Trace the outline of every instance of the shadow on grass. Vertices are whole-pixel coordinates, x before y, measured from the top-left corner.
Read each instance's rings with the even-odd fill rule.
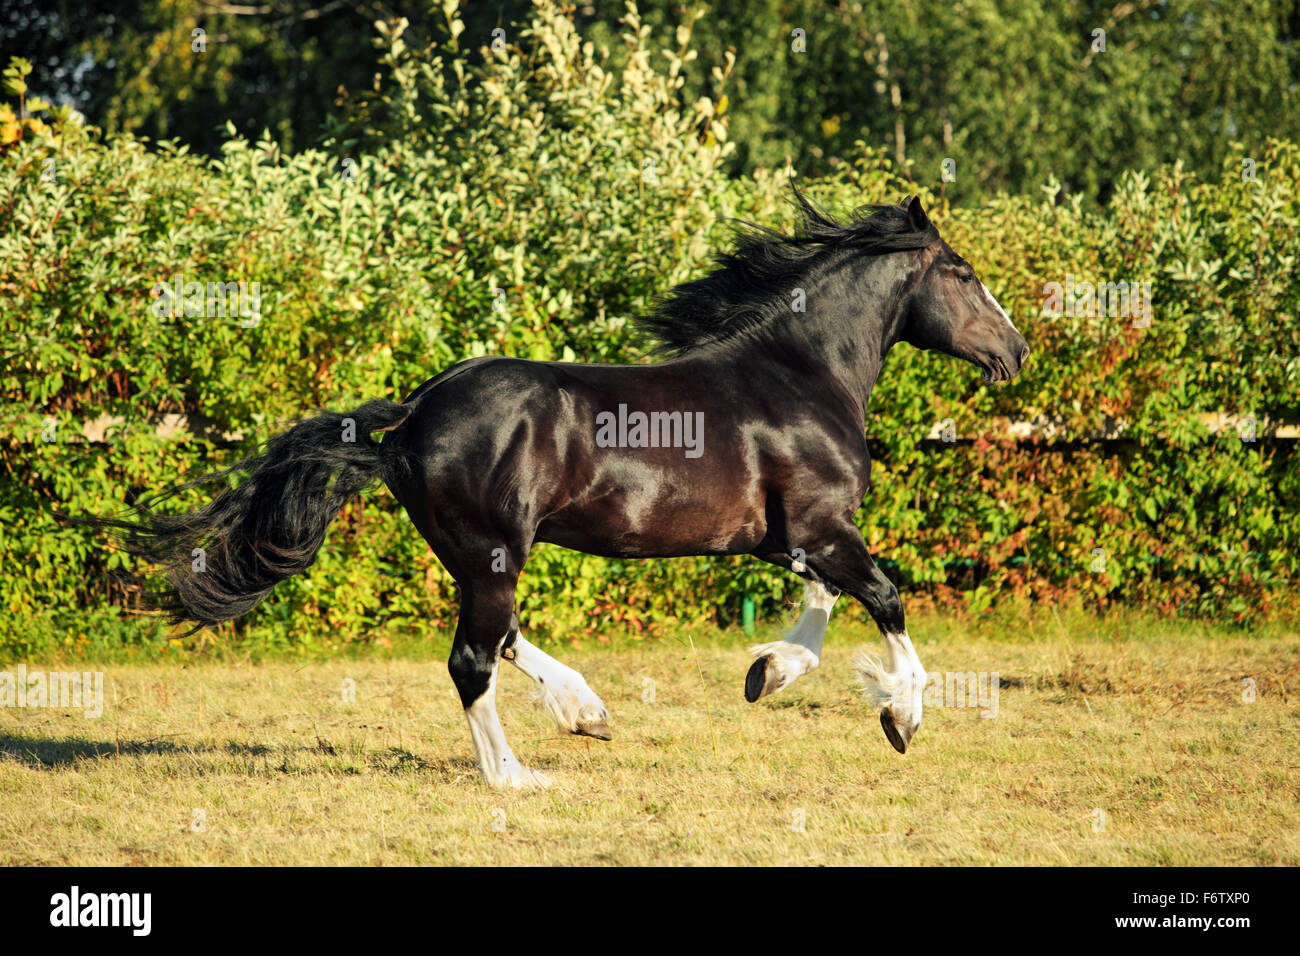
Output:
[[[0,760],[6,757],[31,766],[53,768],[60,768],[85,760],[146,755],[217,753],[232,756],[262,756],[272,752],[272,748],[261,745],[245,745],[232,742],[220,746],[204,745],[179,745],[164,739],[141,741],[93,741],[79,738],[59,739],[25,737],[0,733]]]
[[[229,741],[223,744],[179,744],[165,739],[106,741],[28,737],[0,733],[0,760],[8,759],[32,768],[55,770],[72,767],[83,761],[128,758],[150,755],[209,756],[240,758],[268,757],[282,761],[274,769],[284,773],[354,774],[360,772],[362,765],[370,770],[394,776],[423,775],[449,777],[478,772],[476,762],[468,757],[424,757],[400,747],[345,752],[340,761],[338,748],[319,738],[314,745],[270,746]],[[355,759],[355,766],[346,766],[348,757]],[[317,758],[311,762],[299,762],[299,758]]]

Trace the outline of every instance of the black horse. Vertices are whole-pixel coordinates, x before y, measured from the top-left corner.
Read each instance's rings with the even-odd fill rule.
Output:
[[[900,341],[958,356],[980,367],[990,382],[1012,379],[1029,355],[1028,345],[969,265],[942,240],[917,199],[861,211],[849,225],[834,222],[795,192],[803,223],[793,237],[750,226],[710,275],[675,288],[643,322],[664,345],[664,362],[639,365],[586,365],[486,357],[460,363],[425,383],[400,404],[377,399],[348,414],[323,413],[270,440],[260,454],[220,474],[247,473],[246,479],[191,515],[166,516],[153,508],[177,488],[139,507],[133,519],[100,522],[124,532],[128,549],[166,567],[167,583],[156,603],[179,621],[213,624],[245,613],[278,582],[310,567],[338,510],[380,475],[461,589],[461,611],[448,666],[464,705],[482,773],[491,785],[542,785],[544,778],[520,765],[505,740],[494,704],[498,662],[506,658],[538,682],[545,708],[565,731],[608,739],[607,710],[580,675],[522,638],[515,610],[515,589],[531,548],[538,541],[618,559],[747,553],[794,572],[805,580],[806,607],[798,626],[785,639],[757,647],[744,689],[750,702],[775,692],[818,665],[829,611],[841,591],[864,603],[888,647],[887,667],[862,657],[858,664],[889,741],[901,754],[920,725],[926,676],[908,636],[898,592],[874,562],[852,520],[868,487],[869,459],[863,428],[870,394],[889,348]]]

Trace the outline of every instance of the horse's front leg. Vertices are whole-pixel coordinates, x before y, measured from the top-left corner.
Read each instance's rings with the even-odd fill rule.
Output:
[[[836,526],[816,547],[808,546],[808,564],[817,575],[862,602],[881,631],[887,648],[887,667],[860,651],[853,662],[863,681],[863,689],[870,703],[879,709],[881,723],[888,740],[899,753],[903,753],[921,724],[923,699],[927,678],[906,629],[902,605],[897,590],[872,559],[858,529],[849,523]]]

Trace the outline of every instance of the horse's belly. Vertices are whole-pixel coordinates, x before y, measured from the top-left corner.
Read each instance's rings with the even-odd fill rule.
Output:
[[[659,502],[639,507],[636,501],[618,496],[600,499],[580,508],[567,509],[549,517],[539,527],[537,539],[588,553],[611,557],[667,557],[706,554],[735,554],[750,552],[763,538],[766,531],[762,510],[741,507],[725,508],[705,501]]]

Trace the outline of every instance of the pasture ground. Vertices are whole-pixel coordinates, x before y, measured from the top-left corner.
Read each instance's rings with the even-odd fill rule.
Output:
[[[822,668],[775,696],[751,706],[741,696],[749,657],[734,633],[714,633],[627,645],[548,649],[582,672],[610,709],[615,740],[605,743],[559,734],[533,703],[531,683],[511,666],[503,667],[499,698],[503,724],[518,756],[556,781],[547,792],[493,792],[479,782],[466,725],[442,660],[424,653],[320,661],[117,663],[51,662],[48,669],[103,669],[106,704],[102,718],[62,710],[0,708],[0,865],[631,864],[1298,865],[1300,857],[1300,636],[1284,626],[1248,633],[1145,619],[1040,617],[991,629],[924,617],[910,621],[922,660],[931,672],[999,674],[997,716],[981,717],[979,707],[932,706],[906,757],[888,746],[876,717],[852,690],[851,651],[861,645],[883,652],[873,627],[832,622]],[[355,681],[356,702],[342,700],[348,678]]]

